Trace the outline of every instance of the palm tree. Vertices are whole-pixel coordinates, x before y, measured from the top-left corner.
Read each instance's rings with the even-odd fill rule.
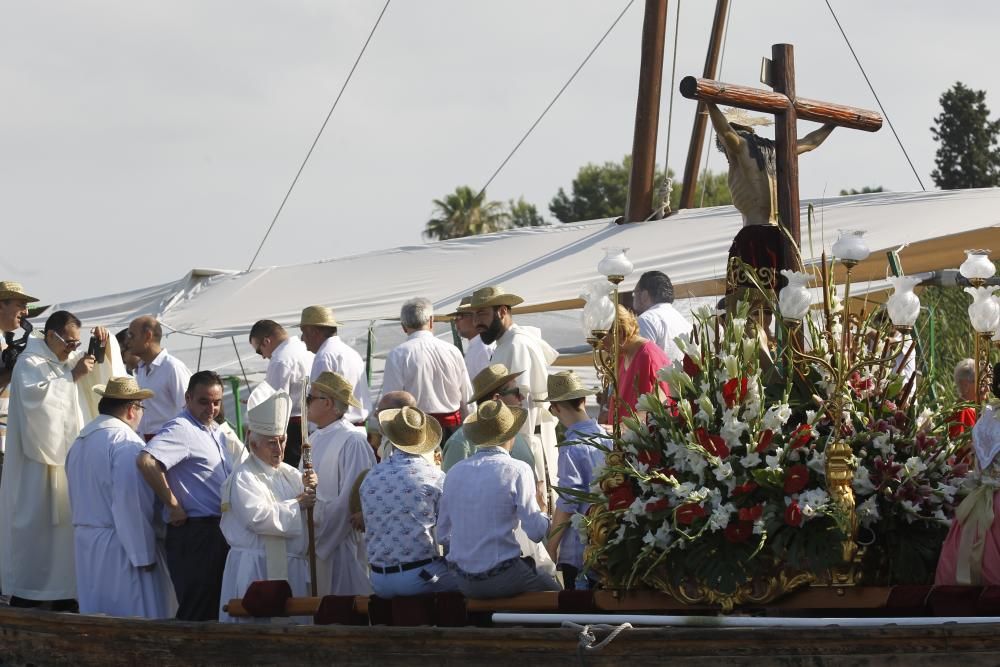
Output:
[[[508,227],[510,216],[503,204],[497,201],[486,201],[485,190],[477,195],[469,186],[458,186],[454,193],[448,194],[442,199],[435,199],[433,203],[435,208],[434,215],[427,223],[424,232],[425,238],[443,240],[499,231]]]

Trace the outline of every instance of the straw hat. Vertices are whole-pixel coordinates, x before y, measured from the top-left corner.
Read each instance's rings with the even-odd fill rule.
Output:
[[[512,379],[516,378],[521,375],[523,370],[512,374],[504,364],[492,364],[479,372],[472,381],[473,387],[472,402],[478,402],[487,397],[491,396],[494,392],[502,387]]]
[[[337,373],[328,371],[319,374],[321,375],[309,385],[311,391],[319,391],[327,396],[341,401],[356,408],[363,407],[353,394],[353,386],[344,377]]]
[[[585,388],[580,379],[573,370],[566,370],[547,376],[547,396],[542,398],[532,399],[536,402],[550,402],[567,401],[597,394],[598,390]]]
[[[378,417],[382,432],[387,439],[391,441],[394,446],[404,452],[411,454],[422,455],[435,449],[442,439],[442,428],[436,419],[413,407],[405,407],[398,409],[387,409],[380,412]]]
[[[37,298],[30,296],[25,293],[21,284],[14,281],[0,281],[0,300],[16,299],[28,302],[38,302]]]
[[[270,394],[267,398],[247,410],[247,427],[249,431],[265,436],[282,436],[286,434],[292,408],[292,399],[286,391],[280,390]]]
[[[738,108],[729,108],[724,111],[723,115],[729,123],[741,125],[748,127],[763,126],[769,126],[773,124],[773,119],[763,116],[752,115],[744,109]]]
[[[471,303],[472,299],[472,295],[468,295],[461,299],[460,303],[454,311],[448,314],[449,317],[454,317],[461,314],[471,312],[472,310]]]
[[[301,314],[299,326],[315,326],[335,328],[340,326],[334,316],[332,309],[326,306],[314,305],[304,308]]]
[[[484,447],[493,446],[505,443],[514,437],[525,423],[527,416],[527,410],[515,407],[511,407],[498,400],[490,400],[479,405],[476,414],[471,415],[464,421],[463,430],[467,439],[478,447]]]
[[[507,293],[502,286],[488,286],[475,291],[472,295],[471,299],[470,308],[473,309],[505,305],[511,307],[523,303],[523,299],[515,294]]]
[[[150,398],[154,396],[154,392],[147,389],[141,389],[134,377],[129,376],[125,377],[112,377],[106,385],[96,385],[93,389],[95,393],[102,397],[114,399],[133,400],[141,400]]]

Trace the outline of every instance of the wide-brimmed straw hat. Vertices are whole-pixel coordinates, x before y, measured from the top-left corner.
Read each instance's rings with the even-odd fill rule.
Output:
[[[309,386],[311,391],[318,391],[329,397],[339,400],[347,404],[360,409],[362,406],[353,393],[353,387],[349,381],[339,374],[331,371],[327,371],[320,374],[317,379],[311,382]]]
[[[598,389],[586,388],[574,371],[568,370],[548,375],[547,380],[547,393],[545,397],[532,399],[536,402],[552,402],[567,401],[598,394]]]
[[[406,453],[418,455],[423,455],[433,450],[439,445],[442,438],[442,428],[436,419],[413,407],[404,407],[399,409],[386,409],[379,412],[378,417],[383,435],[397,448]]]
[[[19,282],[11,281],[0,281],[0,300],[7,300],[12,299],[19,300],[23,300],[30,303],[39,301],[38,299],[25,293],[23,287]]]
[[[141,389],[134,377],[129,376],[125,377],[112,377],[106,385],[98,385],[94,386],[93,391],[102,397],[114,399],[131,400],[142,400],[150,398],[154,396],[154,392],[147,389]]]
[[[479,372],[472,381],[473,387],[472,402],[478,402],[485,398],[491,397],[494,392],[502,387],[511,380],[521,375],[523,371],[511,373],[505,365],[501,364],[491,364],[486,368]]]
[[[448,314],[449,317],[455,317],[461,314],[472,312],[471,302],[472,300],[472,295],[469,295],[462,298],[459,304],[454,311]]]
[[[475,291],[472,295],[470,307],[472,309],[505,305],[511,307],[523,303],[523,298],[514,294],[506,292],[504,288],[500,286],[488,286]]]
[[[319,305],[315,305],[304,308],[301,314],[299,326],[317,326],[335,328],[340,326],[334,316],[332,309],[328,307]]]
[[[514,437],[521,429],[527,418],[527,410],[515,407],[511,407],[498,400],[490,400],[479,405],[476,413],[467,417],[463,424],[463,430],[468,441],[479,447],[493,446],[505,443]]]

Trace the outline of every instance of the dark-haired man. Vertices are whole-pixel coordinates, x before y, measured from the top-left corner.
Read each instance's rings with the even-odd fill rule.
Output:
[[[223,434],[214,421],[221,408],[223,388],[222,379],[213,371],[200,371],[191,376],[185,396],[185,407],[178,416],[166,423],[135,461],[146,481],[163,504],[167,525],[166,543],[167,561],[179,606],[176,617],[181,620],[218,620],[222,576],[229,547],[220,529],[221,507],[221,486],[232,470]]]
[[[643,274],[633,291],[633,309],[639,314],[638,321],[641,336],[656,343],[666,354],[671,362],[681,358],[681,352],[674,340],[677,336],[689,334],[691,330],[691,323],[673,306],[674,294],[672,282],[667,275],[659,271],[651,271]]]
[[[140,387],[154,392],[154,397],[148,401],[138,430],[147,442],[170,420],[174,419],[185,406],[185,393],[191,373],[184,363],[161,347],[162,327],[152,316],[143,316],[131,321],[126,338],[128,352],[141,359],[134,374]]]
[[[51,601],[55,610],[75,609],[76,589],[73,554],[73,528],[70,517],[65,465],[68,450],[84,424],[96,415],[89,400],[95,382],[112,375],[114,355],[108,355],[98,372],[94,372],[96,360],[81,347],[81,321],[69,311],[57,311],[46,320],[43,338],[31,337],[13,369],[4,474],[0,492],[0,583],[14,606],[37,606],[44,601]],[[109,334],[102,326],[91,331],[107,345]]]
[[[249,335],[249,342],[257,354],[269,361],[266,372],[265,381],[276,391],[286,391],[292,400],[291,414],[286,433],[287,438],[284,453],[284,462],[293,467],[298,467],[301,455],[302,429],[302,411],[301,404],[304,387],[308,382],[315,356],[297,336],[292,336],[277,322],[265,319],[254,323]]]

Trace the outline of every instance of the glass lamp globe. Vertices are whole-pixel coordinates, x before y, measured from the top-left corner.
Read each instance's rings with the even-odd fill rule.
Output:
[[[616,247],[609,247],[605,249],[605,256],[598,264],[597,269],[599,273],[609,278],[616,277],[624,278],[631,274],[634,268],[633,265],[626,255],[628,248]]]
[[[1000,325],[1000,301],[993,297],[993,292],[998,288],[992,287],[967,287],[964,291],[973,297],[973,303],[967,308],[971,323],[975,331],[981,334],[994,332]]]
[[[887,302],[886,306],[890,319],[895,327],[905,329],[912,328],[920,314],[920,299],[913,291],[915,286],[920,283],[920,278],[912,276],[889,277],[894,287],[894,292]]]
[[[782,288],[779,294],[779,311],[783,319],[799,321],[807,314],[812,303],[812,295],[807,285],[813,278],[812,274],[782,269],[781,274],[786,277],[788,284]]]
[[[995,267],[989,256],[989,250],[966,250],[966,259],[959,268],[960,275],[969,280],[987,280],[993,276],[995,272]]]
[[[843,262],[855,264],[864,260],[870,255],[870,251],[863,237],[866,232],[863,230],[839,230],[839,235],[837,241],[833,244],[832,251],[835,257]]]

